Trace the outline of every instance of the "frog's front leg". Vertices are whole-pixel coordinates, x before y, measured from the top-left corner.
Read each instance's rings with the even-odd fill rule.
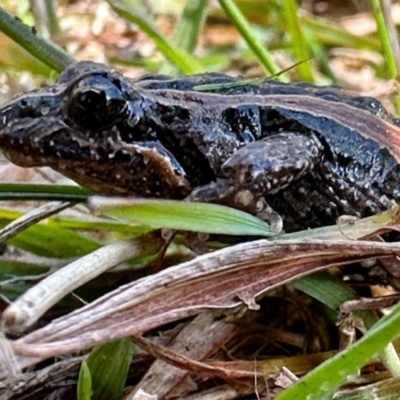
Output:
[[[265,202],[265,196],[277,193],[290,185],[293,181],[297,181],[319,164],[323,156],[323,146],[315,135],[293,132],[282,132],[261,140],[249,143],[232,155],[222,166],[216,180],[209,184],[196,188],[189,196],[189,200],[193,201],[216,202],[222,202],[235,208],[241,209],[257,215],[271,224],[271,230],[278,232],[282,229],[282,218]]]

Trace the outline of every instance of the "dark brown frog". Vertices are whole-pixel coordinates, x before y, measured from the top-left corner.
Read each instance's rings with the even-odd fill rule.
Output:
[[[219,74],[206,74],[176,78],[156,75],[131,80],[102,65],[89,62],[80,62],[68,67],[54,85],[24,94],[0,108],[0,150],[13,162],[22,166],[49,166],[95,192],[105,194],[220,202],[249,211],[273,222],[276,230],[280,228],[280,216],[287,231],[333,224],[338,216],[345,214],[365,216],[377,213],[393,206],[400,197],[400,171],[397,142],[400,137],[400,121],[386,112],[376,99],[350,95],[336,87],[319,87],[303,84],[286,84],[270,81],[243,84],[239,79]]]

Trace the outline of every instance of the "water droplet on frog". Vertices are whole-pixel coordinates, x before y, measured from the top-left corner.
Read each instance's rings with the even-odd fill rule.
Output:
[[[41,113],[43,116],[47,115],[50,111],[50,107],[42,107],[41,109]]]

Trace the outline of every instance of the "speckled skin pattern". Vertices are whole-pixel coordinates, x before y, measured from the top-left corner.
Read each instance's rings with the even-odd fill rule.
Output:
[[[400,136],[400,120],[388,114],[376,99],[350,95],[336,87],[319,87],[303,84],[284,84],[271,81],[243,84],[238,79],[219,74],[206,74],[175,78],[157,75],[131,80],[102,65],[89,62],[80,62],[68,67],[54,85],[24,94],[0,108],[0,150],[13,162],[22,166],[49,166],[97,193],[219,202],[249,211],[270,220],[281,216],[286,232],[332,224],[341,215],[368,216],[392,207],[400,197],[399,164],[390,149],[390,137]]]

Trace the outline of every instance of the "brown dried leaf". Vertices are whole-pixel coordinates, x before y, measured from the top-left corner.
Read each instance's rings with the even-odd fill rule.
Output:
[[[198,316],[181,330],[168,350],[192,360],[203,360],[213,354],[231,338],[237,328],[237,324],[229,323],[221,319],[215,320],[215,312],[204,312]],[[189,363],[179,363],[179,368],[158,359],[157,359],[142,378],[141,381],[130,394],[129,398],[135,395],[139,390],[143,390],[147,393],[156,394],[162,399],[173,390],[186,378],[191,368]]]
[[[345,240],[339,241],[275,241],[260,240],[234,246],[205,255],[121,287],[74,312],[58,319],[43,327],[17,340],[8,342],[17,357],[21,367],[32,365],[42,359],[85,349],[113,340],[142,332],[182,318],[197,314],[206,309],[235,307],[241,304],[237,294],[245,292],[254,297],[266,291],[295,279],[335,265],[359,261],[364,259],[400,255],[400,244]]]

